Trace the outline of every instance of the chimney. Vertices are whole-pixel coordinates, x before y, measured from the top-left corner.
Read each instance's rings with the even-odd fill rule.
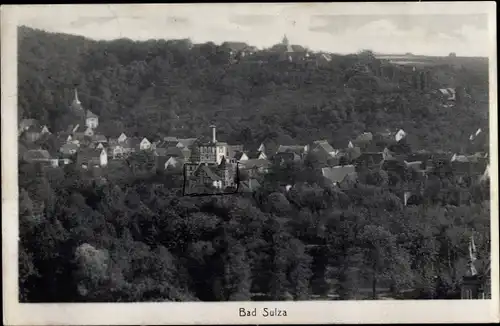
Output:
[[[212,142],[215,143],[217,142],[216,137],[216,127],[215,125],[211,125],[210,127],[212,130]]]

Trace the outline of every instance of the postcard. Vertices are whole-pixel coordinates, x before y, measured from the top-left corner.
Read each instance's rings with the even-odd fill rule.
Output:
[[[2,5],[2,227],[4,323],[10,325],[94,325],[394,323],[475,323],[499,321],[497,87],[495,2],[151,4]]]

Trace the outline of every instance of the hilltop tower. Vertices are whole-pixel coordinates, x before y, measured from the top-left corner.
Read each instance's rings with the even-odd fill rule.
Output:
[[[286,33],[283,38],[281,43],[283,43],[281,44],[287,46],[289,45],[289,41],[286,35]]]

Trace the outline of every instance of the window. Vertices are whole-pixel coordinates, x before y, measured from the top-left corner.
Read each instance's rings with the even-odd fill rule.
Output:
[[[472,293],[472,289],[465,289],[463,290],[463,294],[462,298],[468,300],[473,299]]]

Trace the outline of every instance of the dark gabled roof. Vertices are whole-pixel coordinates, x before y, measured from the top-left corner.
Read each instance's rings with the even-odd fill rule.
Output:
[[[100,158],[100,157],[102,150],[98,149],[86,148],[87,149],[82,149],[82,150],[78,152],[78,159],[81,161],[85,161],[87,160]]]
[[[158,156],[164,156],[173,157],[184,158],[185,156],[182,149],[177,147],[162,148],[158,148],[158,146],[155,151]]]
[[[360,157],[362,153],[360,148],[358,147],[355,147],[351,148],[347,148],[345,151],[345,153],[349,159],[354,160]]]
[[[91,136],[92,141],[97,142],[107,142],[107,138],[104,135],[100,134],[93,134],[95,135]]]
[[[304,154],[305,150],[304,146],[298,145],[280,145],[278,148],[276,153],[294,153],[298,155]]]
[[[409,162],[405,161],[406,168],[416,171],[421,171],[422,169],[422,165],[423,165],[422,161],[415,161]]]
[[[249,159],[258,159],[258,157],[262,154],[263,154],[267,156],[265,153],[266,152],[256,151],[249,151],[251,152],[247,152],[247,155]]]
[[[29,150],[24,153],[23,159],[27,161],[43,160],[47,160],[51,159],[51,157],[48,151],[44,150]]]
[[[227,166],[227,162],[225,157],[222,157],[221,161],[218,167],[221,169],[225,169]]]
[[[60,148],[60,152],[67,154],[68,154],[73,150],[77,151],[79,148],[79,146],[73,143],[65,143],[67,144],[63,144]]]
[[[238,151],[234,153],[233,158],[237,160],[240,160],[245,153],[240,151]]]
[[[369,142],[373,140],[373,134],[370,132],[364,132],[356,137],[355,142]]]
[[[172,160],[177,161],[179,166],[177,167],[182,167],[184,164],[185,160],[181,157],[168,156],[170,157],[166,157],[166,159],[163,164],[165,165],[169,160]]]
[[[328,153],[334,152],[335,150],[329,143],[327,140],[316,140],[318,141],[314,141],[313,144],[322,149]]]
[[[188,148],[192,146],[198,139],[199,138],[186,138],[184,139],[178,139],[178,143],[182,144],[185,148]]]
[[[214,181],[220,181],[221,179],[209,166],[201,164],[198,168],[193,174],[196,176],[202,171],[211,179]]]
[[[86,114],[86,118],[98,118],[98,116],[89,110],[87,110]]]
[[[173,136],[167,136],[163,138],[163,141],[168,142],[178,142],[179,139],[177,137]]]
[[[244,169],[263,168],[267,168],[271,166],[271,164],[268,160],[264,159],[251,159],[244,161],[240,162],[240,166]]]

